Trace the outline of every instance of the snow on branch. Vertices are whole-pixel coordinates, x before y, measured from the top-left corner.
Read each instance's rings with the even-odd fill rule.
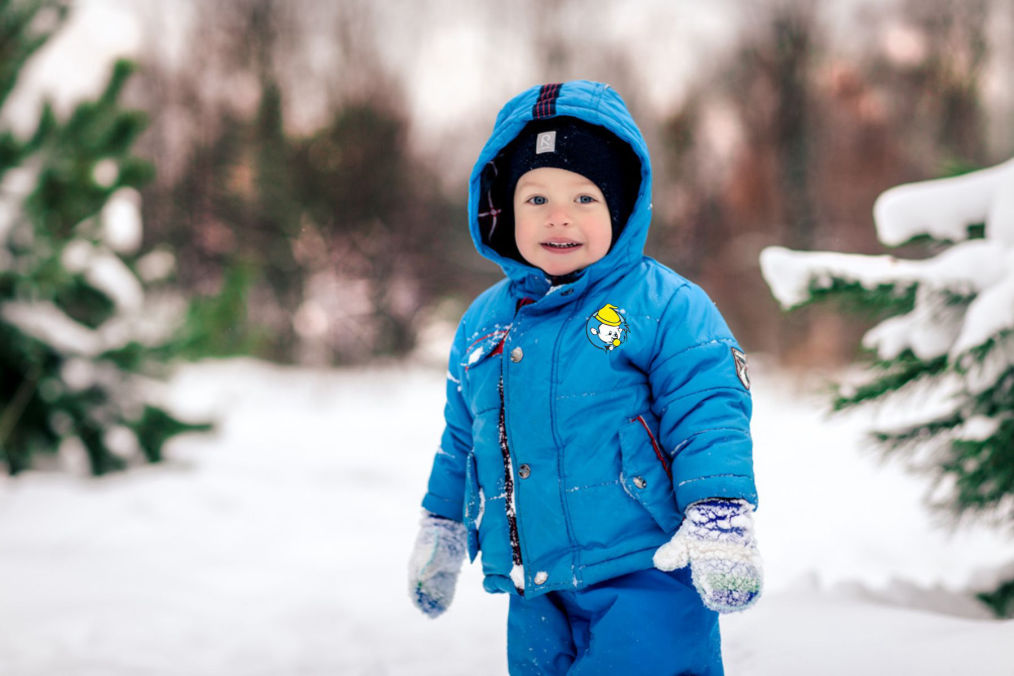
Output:
[[[955,357],[983,344],[1001,332],[1014,330],[1014,260],[1014,256],[1008,256],[1007,261],[1008,269],[1012,271],[999,283],[984,291],[971,303],[965,316],[961,331],[950,351]]]
[[[1003,248],[988,240],[972,240],[954,246],[936,257],[922,261],[909,261],[886,255],[877,256],[828,252],[799,252],[780,247],[769,247],[763,250],[760,257],[762,273],[777,300],[786,310],[810,300],[812,290],[830,289],[835,280],[857,284],[870,291],[882,286],[909,287],[921,284],[937,288],[961,289],[963,293],[972,294],[991,286],[1004,277],[1012,261],[1006,261]]]
[[[961,176],[902,185],[885,191],[876,201],[874,212],[879,236],[885,244],[901,244],[921,233],[958,242],[938,255],[927,260],[909,261],[886,255],[875,256],[825,252],[798,252],[771,246],[760,253],[762,274],[779,303],[787,309],[806,303],[819,291],[832,291],[851,284],[867,291],[901,294],[915,291],[915,307],[907,314],[890,318],[872,329],[863,342],[883,359],[894,359],[907,349],[924,361],[948,354],[954,360],[1005,332],[1014,331],[1014,159],[994,167]],[[968,225],[985,222],[984,239],[968,239]]]
[[[898,246],[925,233],[939,240],[960,241],[967,239],[969,226],[985,222],[988,239],[1002,243],[1009,247],[1014,244],[1014,158],[1003,164],[959,176],[901,185],[890,189],[880,195],[874,205],[874,215],[879,239],[887,246]]]
[[[827,252],[799,252],[776,246],[764,248],[760,255],[761,272],[775,297],[784,309],[790,309],[811,300],[811,291],[831,288],[835,280],[860,284],[864,288],[872,290],[890,280],[900,284],[905,279],[910,283],[914,282],[910,265],[891,256],[866,256]]]
[[[23,303],[17,302],[4,303],[0,311],[0,317],[16,326],[26,333],[67,354],[95,357],[110,347],[99,332],[74,320],[53,304],[48,302]]]

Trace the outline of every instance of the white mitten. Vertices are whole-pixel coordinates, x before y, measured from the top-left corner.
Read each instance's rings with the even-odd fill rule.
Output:
[[[466,529],[462,523],[424,512],[419,531],[409,564],[409,591],[412,601],[422,612],[431,617],[436,617],[448,608],[453,598],[457,579],[464,559],[466,548]]]
[[[762,586],[762,570],[760,556],[753,533],[753,507],[747,501],[713,498],[691,504],[686,511],[686,518],[672,539],[657,550],[653,560],[657,569],[670,571],[690,565],[694,585],[707,607],[721,613],[743,610],[753,604],[760,595]]]

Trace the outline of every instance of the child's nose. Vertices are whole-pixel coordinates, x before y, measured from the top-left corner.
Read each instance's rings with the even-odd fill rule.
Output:
[[[570,210],[562,206],[553,208],[549,214],[548,223],[550,225],[563,226],[571,224],[571,217]]]

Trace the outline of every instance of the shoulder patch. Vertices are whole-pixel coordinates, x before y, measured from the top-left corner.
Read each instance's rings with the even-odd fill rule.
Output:
[[[751,385],[748,373],[747,360],[745,353],[734,347],[730,349],[734,360],[736,373],[743,386],[749,391],[751,387]]]

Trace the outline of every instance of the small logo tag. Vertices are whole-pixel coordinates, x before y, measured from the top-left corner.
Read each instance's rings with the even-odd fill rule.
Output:
[[[750,390],[751,385],[748,372],[746,355],[741,351],[735,348],[731,348],[732,355],[734,360],[736,372],[745,389]]]
[[[556,131],[541,132],[537,137],[536,154],[551,153],[555,152]]]

